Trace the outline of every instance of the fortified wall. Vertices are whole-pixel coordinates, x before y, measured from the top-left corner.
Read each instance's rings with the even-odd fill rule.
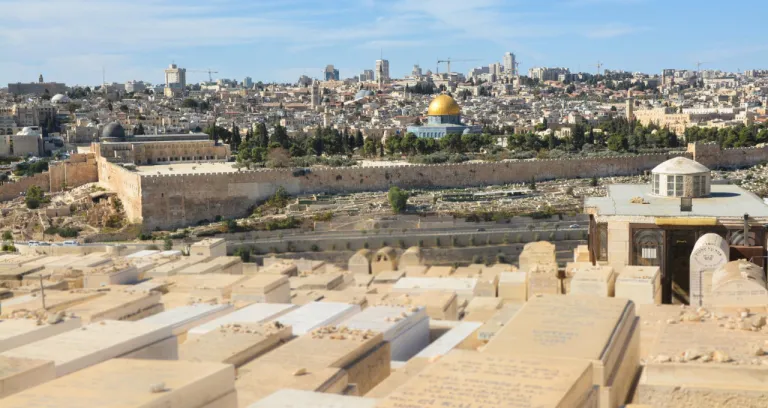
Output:
[[[138,173],[132,172],[117,164],[110,163],[106,158],[99,157],[97,167],[99,184],[116,193],[122,202],[127,218],[134,222],[141,222],[142,218],[141,178]],[[151,205],[152,200],[148,200],[150,204]]]
[[[292,195],[326,192],[339,193],[386,190],[393,186],[404,188],[448,188],[529,182],[532,178],[543,180],[560,178],[597,177],[640,174],[677,155],[673,153],[635,156],[565,160],[545,160],[485,163],[424,165],[389,167],[357,167],[312,169],[305,172],[288,169],[257,170],[228,173],[145,175],[141,177],[141,212],[145,229],[179,227],[194,224],[202,220],[213,220],[217,215],[226,218],[244,216],[250,207],[272,195],[281,186]]]
[[[26,178],[14,183],[7,183],[0,186],[0,201],[12,200],[32,186],[38,186],[45,192],[55,192],[60,191],[65,187],[69,188],[76,187],[89,183],[98,181],[98,176],[96,162],[94,155],[90,154],[74,154],[66,161],[51,163],[48,171]]]

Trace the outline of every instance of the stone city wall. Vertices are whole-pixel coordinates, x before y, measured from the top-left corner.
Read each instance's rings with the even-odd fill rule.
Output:
[[[96,163],[93,155],[73,155],[69,160],[60,162],[50,163],[48,171],[30,177],[24,178],[15,183],[7,183],[0,186],[0,201],[6,201],[14,199],[33,185],[40,187],[45,192],[54,192],[61,191],[64,184],[69,188],[77,187],[89,183],[98,181],[98,177]]]
[[[119,165],[108,162],[105,158],[98,158],[98,179],[99,183],[111,191],[115,192],[121,200],[128,219],[134,222],[142,222],[142,207],[143,201],[141,191],[141,179],[139,175]],[[153,200],[150,198],[146,201],[150,205]]]
[[[186,174],[168,175],[146,175],[141,177],[142,216],[145,229],[179,227],[194,224],[203,220],[213,220],[217,215],[227,218],[244,216],[250,207],[273,194],[280,185],[290,194],[339,193],[385,190],[392,186],[404,188],[447,188],[494,185],[529,182],[532,177],[541,180],[598,176],[599,177],[640,174],[679,154],[656,154],[650,155],[564,160],[535,160],[529,161],[376,167],[316,168],[302,174],[293,169],[278,169],[243,171],[232,173]]]
[[[24,178],[14,183],[6,183],[0,186],[0,201],[5,201],[12,200],[18,197],[30,187],[33,186],[38,186],[44,191],[50,191],[50,178],[48,173],[44,172],[30,177]]]

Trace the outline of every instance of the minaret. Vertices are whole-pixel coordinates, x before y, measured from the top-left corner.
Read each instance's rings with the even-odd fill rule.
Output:
[[[626,110],[626,114],[627,120],[631,122],[632,121],[634,120],[634,115],[633,111],[634,107],[634,98],[633,98],[631,89],[627,91]]]
[[[311,93],[311,108],[314,109],[318,107],[319,105],[320,97],[319,86],[319,82],[315,79],[312,84]]]
[[[40,74],[39,77],[39,83],[44,83],[44,79],[42,74]]]

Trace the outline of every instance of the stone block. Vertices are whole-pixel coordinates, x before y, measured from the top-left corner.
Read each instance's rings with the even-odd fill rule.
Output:
[[[659,267],[647,266],[625,266],[616,279],[615,288],[615,297],[629,299],[638,305],[645,304],[661,304],[661,275]]]
[[[476,295],[476,290],[478,283],[478,278],[455,278],[451,277],[441,278],[428,277],[420,278],[413,278],[407,277],[401,279],[392,286],[392,293],[407,293],[412,294],[436,291],[447,292],[453,292],[462,297],[471,297]]]
[[[578,268],[574,271],[574,275],[570,282],[569,295],[584,295],[602,297],[613,297],[615,292],[615,284],[616,276],[613,268],[609,266],[589,265],[590,266]]]
[[[525,406],[556,407],[580,407],[590,396],[592,389],[592,368],[588,362],[583,361],[542,357],[507,357],[467,351],[455,351],[428,366],[415,377],[381,400],[377,408],[411,407],[432,408],[451,406],[473,406],[480,404],[490,407]]]
[[[144,318],[140,320],[142,322],[170,328],[175,336],[181,336],[186,337],[186,333],[191,329],[195,327],[228,314],[234,310],[233,306],[229,304],[192,304],[164,311],[155,315]]]
[[[173,336],[170,329],[142,323],[105,320],[95,323],[42,340],[1,353],[0,356],[46,360],[55,361],[57,378],[104,361],[118,357],[138,350]]]
[[[399,270],[397,271],[385,271],[381,272],[373,278],[373,283],[384,284],[393,284],[406,275],[404,270]]]
[[[103,320],[138,320],[145,317],[163,311],[163,306],[160,302],[161,298],[161,294],[157,292],[137,292],[127,289],[115,289],[105,293],[105,295],[83,303],[74,306],[67,309],[67,312],[81,318],[84,323],[91,323]]]
[[[0,356],[0,399],[24,390],[52,380],[56,378],[56,371],[53,361],[47,360],[41,360]]]
[[[197,337],[218,329],[223,325],[236,324],[255,324],[264,323],[274,319],[298,307],[292,304],[279,304],[257,303],[245,307],[217,318],[208,322],[193,328],[188,331],[188,341]]]
[[[576,249],[574,249],[574,262],[590,262],[590,256],[589,252],[588,245],[578,245]]]
[[[330,394],[308,391],[288,389],[282,389],[268,396],[249,406],[248,408],[295,408],[302,407],[325,408],[374,408],[376,404],[376,399],[359,397]]]
[[[177,407],[204,408],[233,392],[235,379],[234,369],[231,365],[182,361],[165,361],[114,359],[88,368],[16,394],[1,401],[4,407],[33,408],[53,407],[62,408],[99,407],[118,406],[125,407]],[[223,408],[236,408],[236,400],[230,399],[228,405],[218,405]]]
[[[231,364],[239,367],[278,346],[292,336],[291,328],[285,326],[281,327],[271,324],[242,324],[234,323],[209,332],[183,343],[179,349],[179,360],[216,362]]]
[[[528,283],[527,294],[529,299],[537,295],[541,295],[562,294],[561,282],[558,276],[557,264],[539,264],[531,267],[531,269],[527,271]]]
[[[289,279],[287,276],[270,274],[258,274],[236,284],[232,290],[232,301],[243,301],[261,303],[281,303],[285,304],[291,302],[291,297]]]
[[[705,305],[709,307],[741,307],[764,306],[768,301],[768,291],[763,268],[743,259],[736,261],[730,262],[717,269],[713,274],[711,280],[711,295],[703,300]]]
[[[174,276],[167,279],[174,284],[169,288],[173,292],[184,292],[194,297],[205,298],[230,299],[233,288],[238,284],[248,279],[250,276],[242,275],[218,274],[205,274],[203,275],[182,275]]]
[[[383,340],[391,343],[391,359],[398,361],[406,361],[426,347],[429,343],[429,318],[424,307],[414,306],[410,307],[388,306],[371,306],[340,323],[341,326],[359,330],[370,330],[383,333]]]
[[[477,339],[483,342],[487,342],[493,338],[498,331],[499,331],[515,316],[522,306],[522,303],[505,304],[500,309],[477,330]]]
[[[502,272],[499,276],[498,297],[505,301],[516,302],[523,302],[527,301],[527,287],[528,289],[527,273],[519,271],[517,272]]]
[[[540,241],[538,242],[532,242],[525,245],[523,250],[519,257],[519,269],[525,271],[530,271],[534,265],[543,264],[557,264],[555,253],[556,249],[554,244],[544,241]]]
[[[86,291],[81,290],[69,291],[50,290],[45,292],[45,310],[50,313],[66,310],[88,301],[104,296],[106,292]],[[14,297],[0,302],[0,309],[4,315],[10,315],[16,311],[22,310],[29,311],[37,311],[43,309],[43,300],[40,293],[32,293],[32,294]]]
[[[476,335],[476,331],[484,324],[480,322],[459,322],[456,326],[445,333],[414,356],[417,358],[432,359],[446,355],[468,339],[470,336]]]
[[[82,323],[80,318],[73,318],[66,316],[62,316],[59,322],[54,313],[40,320],[39,325],[37,319],[33,318],[5,319],[0,321],[0,353],[5,351],[54,336],[80,327]]]
[[[295,389],[327,393],[340,393],[349,385],[347,373],[343,369],[335,368],[327,368],[308,370],[303,375],[293,375],[297,372],[295,368],[288,368],[278,363],[259,363],[259,369],[243,374],[239,374],[235,384],[238,401],[237,407],[247,407],[281,389]]]
[[[410,294],[395,294],[387,295],[383,298],[376,301],[368,302],[372,305],[381,304],[407,306],[422,306],[426,308],[427,315],[432,319],[458,321],[458,298],[455,292],[427,291],[422,293]]]
[[[450,266],[433,266],[428,269],[425,275],[428,277],[448,277],[454,274],[455,269]]]
[[[274,319],[284,325],[292,326],[294,335],[302,335],[322,326],[332,325],[345,320],[361,310],[359,306],[341,303],[325,302],[311,302]]]

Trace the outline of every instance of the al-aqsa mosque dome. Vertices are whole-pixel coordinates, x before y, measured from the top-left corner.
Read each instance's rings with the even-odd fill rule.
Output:
[[[428,115],[427,124],[423,126],[409,126],[406,132],[413,133],[418,137],[439,139],[448,134],[466,134],[481,133],[482,129],[478,126],[470,126],[464,125],[461,121],[461,110],[457,102],[449,94],[440,94],[431,101],[428,108],[427,117]]]

